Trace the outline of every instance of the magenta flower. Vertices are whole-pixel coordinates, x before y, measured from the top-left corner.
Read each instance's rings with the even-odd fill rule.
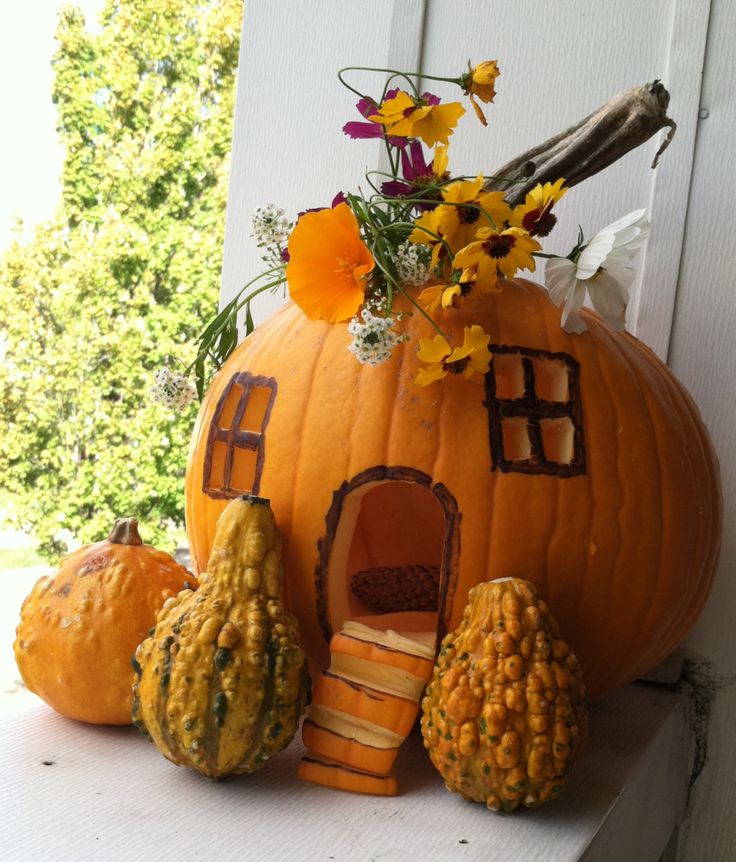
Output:
[[[403,177],[408,182],[403,182],[399,180],[390,180],[382,184],[381,191],[386,197],[402,197],[409,196],[415,193],[415,186],[432,181],[434,177],[432,166],[426,160],[421,142],[417,140],[412,140],[408,147],[401,151],[401,161]],[[436,204],[431,203],[418,205],[419,209],[431,209]]]
[[[384,129],[380,124],[372,122],[350,121],[343,126],[343,132],[348,136],[355,139],[384,138]],[[356,103],[356,107],[361,115],[366,118],[375,113],[378,106],[374,100],[368,97],[363,97]],[[401,149],[406,145],[406,138],[391,136],[388,140],[392,145]],[[399,91],[398,87],[386,92],[385,99],[394,98]]]

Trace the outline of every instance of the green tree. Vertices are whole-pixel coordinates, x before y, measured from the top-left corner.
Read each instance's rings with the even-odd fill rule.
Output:
[[[220,272],[242,0],[107,0],[97,35],[87,32],[82,14],[72,6],[62,9],[57,34],[53,98],[58,107],[58,130],[66,151],[57,219],[38,228],[30,242],[15,241],[0,260],[0,349],[7,353],[0,369],[0,471],[17,504],[20,523],[39,538],[49,556],[65,550],[64,534],[85,543],[105,536],[116,516],[137,515],[148,541],[162,541],[166,525],[183,521],[183,478],[195,406],[177,415],[149,398],[153,373],[171,357],[193,358],[194,351],[187,346],[216,308]]]

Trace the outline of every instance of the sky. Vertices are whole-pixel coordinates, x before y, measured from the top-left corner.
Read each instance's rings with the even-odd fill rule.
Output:
[[[22,216],[28,230],[38,223],[52,216],[60,195],[59,180],[63,157],[55,132],[56,118],[55,107],[51,100],[52,76],[50,62],[55,49],[54,35],[58,11],[64,0],[0,0],[0,104],[3,110],[0,125],[0,253],[8,246],[15,216]],[[65,0],[70,4],[83,9],[89,29],[95,31],[98,14],[105,0]]]

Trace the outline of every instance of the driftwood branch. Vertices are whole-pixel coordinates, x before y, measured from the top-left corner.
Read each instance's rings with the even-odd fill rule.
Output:
[[[656,79],[651,83],[625,91],[615,97],[577,124],[522,154],[495,172],[486,185],[489,189],[505,191],[508,202],[513,206],[524,200],[526,195],[537,183],[552,182],[564,176],[567,186],[571,187],[602,170],[650,138],[662,128],[669,127],[669,132],[653,161],[652,168],[675,135],[676,124],[666,113],[670,98],[668,90]]]

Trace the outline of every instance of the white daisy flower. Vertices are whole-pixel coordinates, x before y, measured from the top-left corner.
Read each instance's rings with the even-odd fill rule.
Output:
[[[640,208],[599,231],[582,249],[574,260],[556,257],[548,260],[545,269],[545,282],[552,301],[558,306],[564,305],[561,322],[566,332],[581,333],[587,329],[580,312],[587,293],[594,308],[614,330],[625,330],[625,313],[629,298],[629,289],[636,275],[632,262],[649,233],[650,226],[645,217],[645,210]]]

